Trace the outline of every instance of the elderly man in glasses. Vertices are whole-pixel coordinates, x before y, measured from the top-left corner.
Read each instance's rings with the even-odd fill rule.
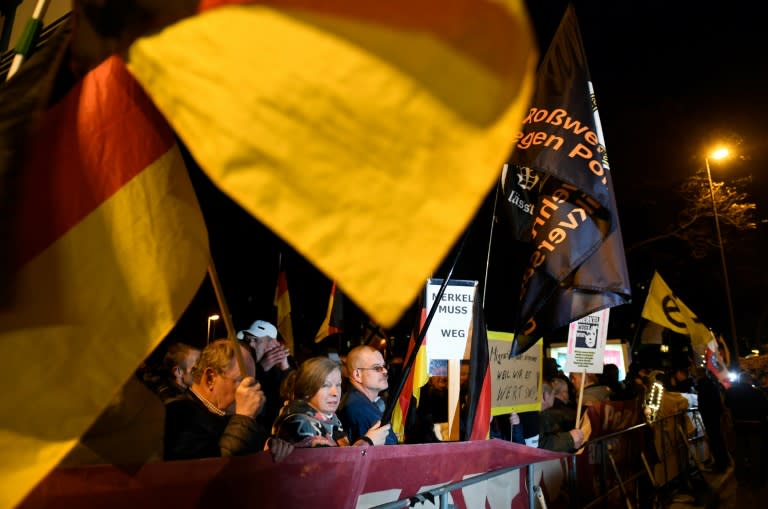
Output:
[[[379,395],[388,388],[388,371],[381,353],[373,347],[363,345],[354,348],[348,353],[346,363],[346,370],[349,377],[350,388],[344,395],[337,413],[349,437],[351,443],[355,442],[381,419],[385,408],[385,403]],[[384,443],[388,445],[397,444],[397,438],[391,429]]]

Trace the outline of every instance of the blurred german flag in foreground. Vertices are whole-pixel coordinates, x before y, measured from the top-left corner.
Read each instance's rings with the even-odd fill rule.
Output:
[[[12,389],[0,412],[3,487],[0,506],[13,506],[67,453],[139,363],[171,329],[200,285],[209,256],[205,226],[175,142],[174,133],[216,185],[318,267],[380,325],[394,324],[474,215],[506,159],[531,94],[537,54],[522,0],[486,0],[358,2],[354,0],[238,2],[76,0],[73,4],[72,62],[50,64],[51,75],[61,68],[76,70],[78,81],[59,95],[42,96],[27,107],[8,107],[36,84],[34,55],[1,90],[0,132],[15,123],[1,120],[27,115],[23,159],[2,157],[0,167],[4,192],[0,196],[19,237],[12,242],[16,286],[0,317],[0,351],[8,367],[0,380]]]

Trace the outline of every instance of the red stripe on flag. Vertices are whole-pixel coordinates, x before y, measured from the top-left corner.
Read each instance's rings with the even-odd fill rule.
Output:
[[[435,0],[371,2],[355,0],[245,0],[201,0],[198,8],[200,12],[223,6],[256,4],[282,10],[305,10],[331,16],[387,25],[391,28],[419,31],[428,31],[493,71],[504,74],[515,68],[514,58],[499,48],[514,48],[519,42],[519,32],[527,29],[525,16],[515,16],[513,11],[492,0],[456,0],[449,2]],[[469,29],[478,29],[468,24],[467,19],[472,19],[488,37],[463,37]]]
[[[58,103],[46,113],[31,144],[28,162],[22,173],[21,188],[19,238],[17,266],[21,266],[40,253],[113,195],[123,186],[171,148],[175,138],[164,119],[129,73],[120,58],[112,57],[91,72]],[[89,118],[89,122],[72,125],[70,129],[61,129],[61,123],[80,117]],[[151,135],[133,129],[135,125],[161,126]],[[55,160],[57,164],[52,167],[44,161]]]
[[[277,284],[277,295],[275,300],[276,302],[288,291],[286,274],[285,271],[280,271],[278,275]]]
[[[491,411],[491,379],[490,368],[488,365],[486,368],[481,390],[475,411],[474,421],[469,440],[483,440],[487,439],[490,431]]]
[[[411,399],[413,388],[414,371],[412,368],[408,374],[398,399],[398,404],[401,410],[402,420],[404,424],[406,421]],[[416,338],[412,335],[405,359],[407,360],[417,353],[414,349]]]

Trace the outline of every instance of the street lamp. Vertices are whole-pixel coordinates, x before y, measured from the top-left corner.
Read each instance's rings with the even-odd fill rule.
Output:
[[[217,314],[213,314],[208,317],[207,328],[207,345],[210,341],[211,333],[211,322],[214,322],[220,319],[220,316]],[[215,323],[214,326],[215,328]]]
[[[731,337],[731,347],[733,354],[731,357],[731,364],[737,363],[738,355],[738,348],[736,332],[736,327],[726,263],[723,242],[720,229],[718,212],[715,200],[713,183],[711,175],[710,163],[710,159],[717,160],[723,159],[729,156],[729,150],[725,147],[718,147],[705,157],[705,161],[715,224],[721,260],[727,304],[730,319]]]

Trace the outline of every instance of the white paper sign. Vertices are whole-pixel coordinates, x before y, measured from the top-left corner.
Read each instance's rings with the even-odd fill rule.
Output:
[[[568,349],[566,361],[566,371],[573,372],[603,373],[604,364],[604,353],[606,342],[609,314],[608,308],[587,316],[570,324],[568,336]]]
[[[450,280],[449,281],[426,335],[427,355],[429,359],[463,359],[465,353],[469,331],[473,316],[473,305],[478,281]],[[428,315],[434,303],[436,296],[442,283],[442,279],[431,279],[427,282],[426,291],[426,310]]]

